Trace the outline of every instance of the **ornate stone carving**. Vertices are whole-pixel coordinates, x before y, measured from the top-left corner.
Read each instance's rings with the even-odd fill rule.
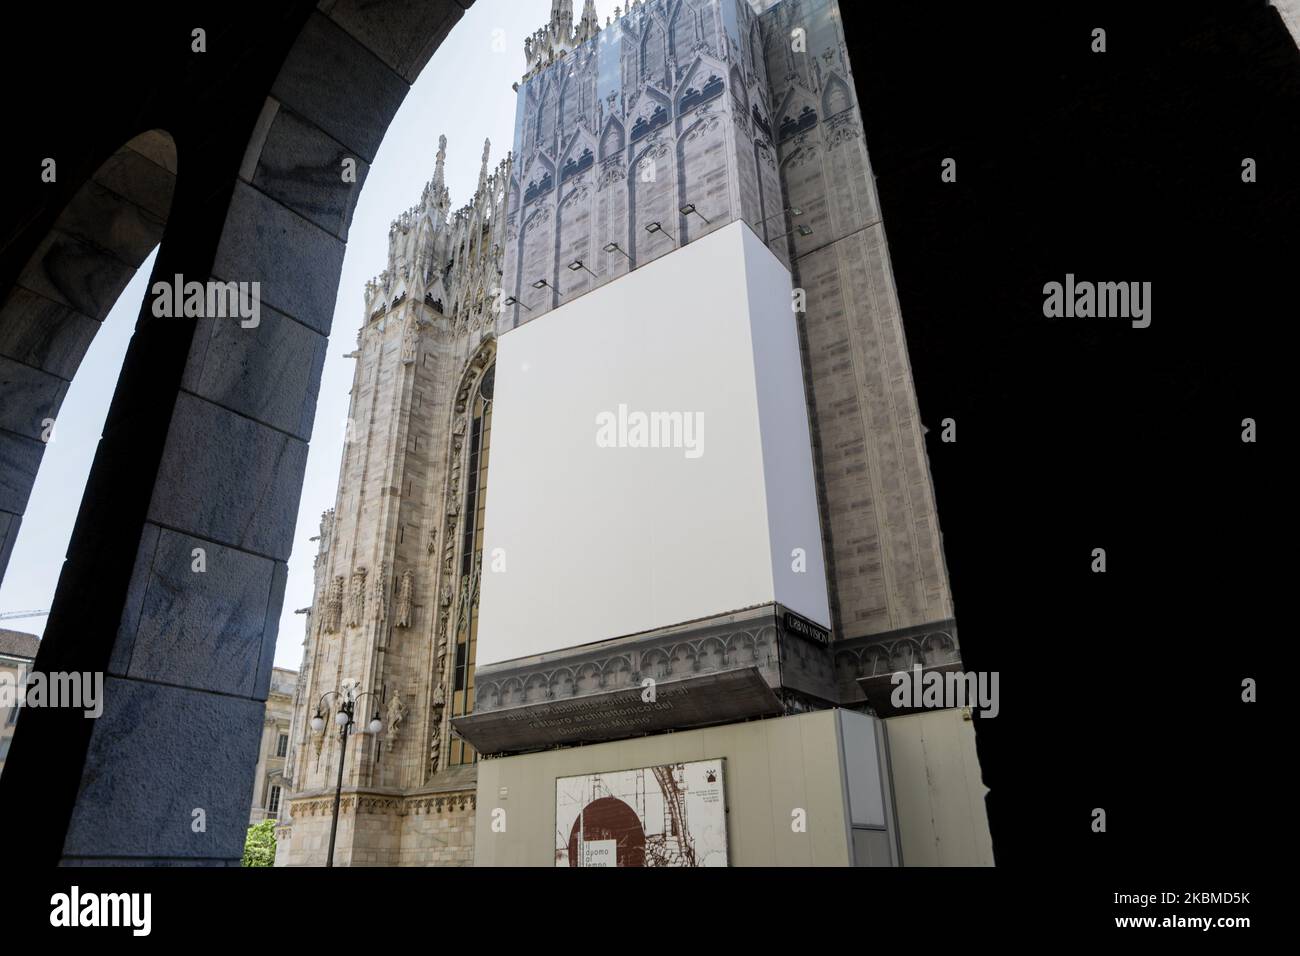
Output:
[[[348,622],[349,626],[359,627],[364,620],[366,597],[366,585],[367,569],[359,566],[352,575],[352,588]]]
[[[381,563],[379,572],[375,579],[374,586],[375,618],[381,622],[386,618],[387,612],[388,583],[387,564]]]
[[[598,183],[598,189],[604,189],[614,184],[627,181],[627,172],[620,153],[605,162],[602,167]]]
[[[415,363],[418,339],[418,329],[415,317],[410,315],[407,320],[403,335],[401,360],[403,365],[410,365]]]
[[[632,687],[645,677],[660,681],[676,680],[743,667],[758,666],[776,683],[779,632],[769,611],[752,620],[728,624],[705,624],[698,635],[684,636],[675,632],[623,642],[595,652],[577,653],[539,665],[505,666],[484,669],[477,678],[476,712],[485,712],[551,700],[566,700],[584,695]]]
[[[318,548],[314,566],[319,566],[322,559],[329,552],[332,541],[332,534],[335,517],[335,509],[330,509],[322,513],[320,521],[318,540]]]
[[[836,676],[841,682],[850,683],[865,677],[885,677],[894,673],[910,671],[914,665],[929,668],[962,663],[954,622],[950,620],[930,625],[924,625],[887,633],[837,642],[833,645]]]
[[[710,118],[704,119],[692,128],[684,138],[687,143],[703,138],[712,138],[721,124],[720,119],[715,115]],[[700,109],[702,114],[708,107]]]
[[[432,721],[433,731],[431,738],[429,760],[429,773],[436,772],[440,765],[441,745],[441,730],[443,705],[438,704],[433,707]]]
[[[446,519],[446,529],[444,537],[444,548],[442,566],[442,573],[451,574],[454,561],[455,543],[455,534],[458,518],[457,512],[449,512]]]
[[[408,628],[411,624],[414,578],[412,570],[408,568],[403,572],[399,588],[396,617],[395,623],[397,627]]]
[[[324,628],[326,633],[335,634],[340,630],[344,593],[345,578],[340,575],[335,577],[329,589],[326,601],[326,611],[324,617]]]
[[[395,693],[390,699],[387,708],[387,718],[386,737],[391,747],[399,738],[401,726],[408,711],[399,693]]]

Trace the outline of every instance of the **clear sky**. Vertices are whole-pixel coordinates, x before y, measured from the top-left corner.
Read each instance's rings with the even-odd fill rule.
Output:
[[[512,86],[524,73],[523,38],[549,21],[551,0],[477,0],[426,66],[390,126],[369,173],[350,228],[308,460],[276,652],[276,666],[299,667],[304,619],[293,612],[312,602],[314,543],[321,513],[334,505],[354,362],[341,357],[355,347],[355,334],[363,321],[363,284],[386,267],[388,226],[395,217],[418,201],[422,186],[432,177],[439,135],[448,136],[446,179],[454,209],[469,200],[476,186],[484,138],[492,139],[492,167],[512,148],[516,98]],[[153,264],[152,254],[109,314],[78,371],[59,414],[52,443],[47,448],[0,594],[0,611],[48,609],[115,384]],[[45,618],[3,621],[0,626],[41,634]],[[602,24],[624,0],[595,0]],[[581,14],[582,1],[574,0],[575,18]]]

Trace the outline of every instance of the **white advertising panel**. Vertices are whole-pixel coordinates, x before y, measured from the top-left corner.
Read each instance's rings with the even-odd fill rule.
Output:
[[[486,666],[778,601],[825,627],[830,623],[806,407],[789,273],[744,223],[734,223],[503,335],[498,348],[477,661]]]
[[[726,804],[723,779],[724,759],[718,759],[560,778],[556,782],[555,866],[678,867],[727,866]]]

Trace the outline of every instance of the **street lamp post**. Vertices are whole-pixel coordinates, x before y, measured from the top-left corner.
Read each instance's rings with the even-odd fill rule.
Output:
[[[339,728],[340,744],[339,762],[326,867],[334,866],[334,856],[338,818],[340,807],[347,739],[355,724],[353,719],[356,705],[363,696],[374,696],[370,691],[354,696],[354,688],[349,687],[346,692],[334,691],[326,692],[321,698],[311,724],[315,733],[323,733],[325,728],[324,703],[328,697],[336,696],[342,699],[334,719]],[[379,733],[383,726],[377,708],[367,729],[373,734]]]

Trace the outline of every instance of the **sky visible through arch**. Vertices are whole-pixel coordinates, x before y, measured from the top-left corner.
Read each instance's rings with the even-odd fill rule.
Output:
[[[512,149],[517,98],[512,86],[524,73],[524,38],[549,21],[551,0],[476,0],[425,67],[391,124],[368,174],[350,228],[296,526],[275,657],[276,666],[297,669],[301,660],[305,618],[293,612],[312,603],[314,561],[320,514],[334,506],[354,362],[342,357],[355,347],[355,335],[364,320],[363,285],[387,266],[387,231],[392,220],[419,200],[422,187],[432,177],[440,134],[448,137],[445,180],[455,209],[469,201],[477,185],[484,138],[492,139],[490,170]],[[155,257],[151,254],[110,312],[78,371],[59,414],[52,444],[47,448],[0,593],[0,612],[49,609],[79,504],[130,336],[144,296]],[[0,627],[42,634],[45,617],[0,621]],[[595,0],[602,26],[620,4],[618,0]],[[575,19],[581,15],[582,1],[574,0]]]

